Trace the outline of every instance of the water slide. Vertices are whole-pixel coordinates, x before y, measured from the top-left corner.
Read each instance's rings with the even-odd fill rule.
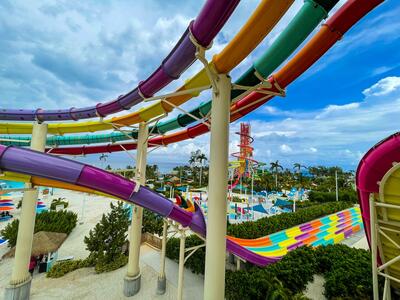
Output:
[[[294,0],[263,0],[246,23],[237,34],[220,53],[215,55],[209,65],[210,68],[223,73],[228,73],[246,57],[262,40],[272,29],[285,13]],[[161,115],[169,113],[174,107],[169,104],[178,106],[198,95],[199,91],[191,93],[173,96],[165,98],[169,103],[158,101],[151,105],[138,111],[126,115],[100,121],[94,121],[75,123],[57,123],[49,124],[48,132],[54,134],[61,134],[77,132],[91,132],[110,129],[114,129],[114,127],[128,126],[155,118]],[[182,92],[209,85],[211,84],[204,68],[190,79],[181,87],[176,92]],[[32,131],[32,124],[24,123],[0,123],[0,133],[30,134]],[[110,141],[108,138],[102,141],[105,142]],[[59,144],[63,141],[58,141],[54,144]],[[100,136],[97,138],[106,138]],[[71,144],[68,140],[67,144]]]
[[[268,90],[278,93],[281,91],[276,87],[285,88],[309,68],[340,39],[355,23],[384,0],[371,0],[367,2],[360,0],[350,0],[343,5],[320,29],[306,44],[298,53],[294,56],[277,72],[268,78],[271,86]],[[120,144],[116,143],[112,144],[91,146],[65,147],[52,148],[46,150],[54,154],[81,155],[105,152],[113,152],[136,149],[136,143],[128,143]],[[235,121],[256,109],[260,106],[273,98],[273,95],[267,95],[254,91],[244,97],[236,102],[231,107],[231,122]],[[169,134],[157,136],[149,139],[149,147],[162,146],[192,138],[199,136],[208,132],[209,128],[205,124],[201,123],[180,131]]]
[[[150,98],[157,92],[174,80],[178,79],[183,72],[196,60],[196,43],[204,48],[208,48],[215,37],[229,18],[238,4],[240,0],[207,0],[196,19],[190,23],[187,29],[173,49],[158,68],[146,79],[140,82],[136,88],[126,94],[120,96],[116,99],[90,107],[61,109],[55,110],[45,110],[40,108],[31,110],[21,109],[0,109],[0,120],[48,121],[63,120],[75,120],[99,117],[104,117],[108,115],[129,109],[133,106],[143,101],[144,98]]]
[[[57,181],[65,188],[75,190],[74,186],[78,186],[77,190],[98,191],[146,208],[164,217],[176,221],[205,238],[206,232],[206,224],[201,208],[195,203],[195,211],[191,212],[181,208],[163,196],[135,182],[126,179],[119,175],[113,174],[97,168],[71,160],[35,151],[9,146],[0,146],[0,167],[2,171],[14,172],[32,176],[32,182],[42,180],[48,186],[57,186]],[[264,266],[277,261],[288,252],[303,245],[318,245],[334,243],[338,242],[354,232],[360,230],[362,224],[359,212],[356,207],[328,216],[255,240],[238,239],[231,237],[227,237],[227,250],[247,261],[260,266]]]
[[[189,227],[195,232],[204,236],[206,228],[204,218],[199,207],[192,213],[178,207],[168,200],[147,188],[125,179],[118,175],[108,173],[103,170],[77,162],[54,156],[20,148],[0,146],[0,169],[25,174],[32,176],[32,182],[42,180],[49,186],[61,185],[88,191],[94,190],[137,204]],[[298,54],[293,57],[285,67],[268,79],[271,89],[279,93],[279,87],[284,88],[304,72],[340,38],[357,21],[382,1],[369,1],[353,0],[347,2],[321,29]],[[277,261],[281,256],[273,256],[273,249],[253,251],[228,237],[227,242],[227,249],[245,260],[261,266]],[[250,112],[273,97],[254,92],[234,103],[231,117],[231,122]],[[203,124],[198,124],[183,131],[150,139],[150,145],[162,145],[176,142],[195,137],[208,131],[208,127]],[[295,244],[292,248],[308,243],[302,240],[315,229],[312,224],[304,224],[300,228],[301,233],[290,240]],[[348,224],[353,224],[353,218],[343,212],[338,218],[341,224],[350,221],[347,225],[338,225],[333,231],[334,235],[341,234],[349,230]],[[103,145],[94,147],[78,147],[78,154],[85,153],[95,153],[100,150],[111,150],[111,147],[116,146],[120,149],[120,145]],[[73,154],[74,148],[58,148],[51,152],[61,153],[67,149],[72,149],[69,154]],[[332,232],[328,232],[326,241],[333,238]],[[322,229],[337,226],[329,222],[329,226]],[[292,233],[286,233],[287,238],[292,237]],[[287,247],[287,251],[289,246],[281,243],[280,247]],[[130,149],[134,148],[136,144],[131,144]],[[263,251],[268,255],[261,255]],[[342,226],[346,227],[342,232]]]
[[[381,264],[387,262],[399,255],[399,250],[389,239],[400,245],[400,236],[399,232],[400,216],[400,163],[400,133],[398,132],[388,137],[377,144],[366,153],[359,164],[356,175],[356,182],[359,200],[367,238],[369,243],[371,242],[370,213],[370,197],[376,202],[382,202],[394,206],[385,208],[377,208],[377,214],[376,218],[380,225],[386,227],[385,235],[379,234],[377,241],[379,252],[378,258]],[[386,273],[395,278],[400,278],[400,262],[398,261],[386,268]],[[391,279],[391,284],[396,284],[399,289],[400,285]]]

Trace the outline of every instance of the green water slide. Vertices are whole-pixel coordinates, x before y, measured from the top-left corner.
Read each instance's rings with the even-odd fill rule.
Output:
[[[305,0],[303,5],[296,15],[273,43],[253,64],[240,78],[235,81],[235,84],[252,87],[260,83],[260,79],[256,74],[266,79],[276,69],[293,53],[327,15],[330,10],[335,6],[338,0]],[[134,130],[126,133],[116,132],[101,134],[94,134],[63,136],[52,136],[48,137],[46,143],[48,146],[89,144],[102,143],[112,143],[125,140],[137,138],[138,131]],[[152,133],[161,134],[180,128],[184,127],[197,121],[191,115],[197,118],[202,118],[210,112],[211,108],[211,100],[202,103],[197,107],[188,112],[191,114],[181,114],[176,117],[166,121],[162,121],[149,129]],[[0,143],[6,145],[29,146],[30,136],[20,136],[2,135],[0,138]],[[233,90],[231,95],[232,100],[245,92],[242,90]],[[1,141],[5,139],[9,139],[12,141]]]

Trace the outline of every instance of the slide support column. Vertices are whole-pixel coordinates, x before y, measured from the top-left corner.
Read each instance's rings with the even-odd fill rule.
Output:
[[[141,240],[142,221],[143,213],[143,208],[133,204],[132,211],[132,218],[130,231],[129,256],[127,271],[127,273],[124,279],[124,295],[128,297],[136,295],[140,290],[141,277],[139,263]],[[139,125],[137,148],[136,171],[136,178],[143,186],[145,183],[146,173],[147,155],[148,125],[142,121]]]
[[[371,195],[369,200],[370,210],[370,228],[371,242],[370,240],[371,246],[372,271],[373,289],[373,299],[375,300],[379,300],[378,278],[377,251],[377,234],[376,221],[375,202],[373,196]]]
[[[37,201],[38,197],[38,189],[24,191],[17,239],[14,264],[10,282],[5,291],[5,299],[20,300],[29,299],[31,283],[32,278],[29,272],[29,266],[31,254],[35,222]],[[45,148],[47,133],[47,124],[34,122],[33,126],[31,144],[31,149],[34,150],[44,152]],[[26,183],[24,188],[32,188],[31,183]]]
[[[215,80],[215,86],[213,86],[213,93],[211,119],[210,153],[209,176],[208,219],[207,226],[206,249],[204,299],[224,300],[225,280],[226,237],[227,190],[228,170],[229,123],[230,107],[231,81],[230,77],[224,74],[217,74]]]
[[[166,250],[167,236],[168,224],[166,220],[164,220],[163,225],[163,231],[162,242],[161,255],[160,268],[160,272],[158,276],[157,285],[157,294],[160,295],[164,294],[166,290],[166,285],[165,264]]]
[[[186,238],[185,231],[184,229],[180,230],[180,244],[179,259],[178,278],[178,285],[177,298],[178,300],[182,300],[183,298],[183,288],[184,274],[185,254],[185,242]]]

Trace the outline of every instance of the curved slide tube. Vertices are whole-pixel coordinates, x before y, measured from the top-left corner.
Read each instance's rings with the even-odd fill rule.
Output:
[[[286,28],[266,51],[235,83],[241,85],[251,84],[253,86],[260,83],[260,76],[266,77],[270,75],[275,68],[283,63],[307,37],[323,19],[327,17],[329,10],[336,4],[337,0],[330,1],[328,6],[324,1],[318,0],[313,1],[307,0],[299,11]],[[117,133],[67,137],[58,136],[48,137],[47,145],[67,145],[112,142],[125,140],[137,137],[137,132],[135,131],[129,134]],[[196,121],[192,116],[201,118],[209,113],[211,109],[211,101],[208,101],[191,110],[188,114],[181,114],[177,117],[165,122],[161,121],[149,130],[154,133],[161,134],[186,126]],[[160,102],[138,112],[142,120],[148,120],[168,111],[162,110],[165,105]],[[25,146],[27,143],[15,141],[20,140],[30,140],[26,137],[2,136],[1,139],[11,139],[15,142],[3,142],[4,145],[18,145]],[[214,57],[213,61],[210,63],[210,67],[219,70],[220,66],[216,63],[224,58],[228,60],[226,52],[222,51],[221,59],[218,59],[220,54]],[[180,97],[167,100],[176,105],[181,104],[189,100],[194,95],[186,95],[185,98]],[[192,78],[206,80],[203,85],[209,84],[204,69]],[[22,129],[20,124],[0,124],[0,132],[6,130],[1,127],[7,127],[18,128],[19,133]],[[61,126],[61,124],[49,124],[49,131],[51,134],[53,126],[58,126],[59,133],[63,133],[66,128]],[[246,92],[243,90],[234,90],[232,93],[232,100]],[[244,29],[239,32],[237,36],[244,36],[244,31],[250,31],[250,27],[245,25]],[[268,31],[272,29],[272,25],[278,21],[277,17],[268,24]],[[225,48],[229,50],[235,43],[235,39]],[[71,124],[66,126],[80,126],[86,123]],[[284,13],[280,10],[280,17]],[[224,68],[223,70],[230,71],[230,69]],[[247,48],[248,52],[253,48]],[[277,11],[273,15],[277,16]],[[286,3],[285,10],[288,6]]]
[[[138,87],[126,94],[121,96],[114,100],[104,103],[99,103],[94,106],[82,108],[74,108],[55,110],[45,110],[40,108],[35,110],[13,109],[0,109],[0,120],[48,121],[61,120],[75,120],[106,116],[127,109],[141,102],[143,97],[147,98],[151,97],[157,92],[174,80],[179,78],[182,73],[196,60],[196,47],[191,38],[195,39],[196,43],[205,48],[209,46],[214,38],[222,28],[238,4],[240,0],[208,0],[204,5],[198,16],[190,25],[171,52],[164,60],[161,65],[145,80],[139,83]]]
[[[210,63],[210,67],[221,73],[230,71],[246,57],[261,41],[272,29],[292,4],[293,0],[264,0],[257,8],[247,22],[238,33],[219,54],[215,55]],[[101,121],[94,121],[75,123],[57,123],[49,124],[48,129],[48,133],[58,134],[82,132],[91,132],[110,129],[114,129],[113,124],[116,126],[126,126],[141,122],[146,121],[171,111],[173,107],[165,102],[157,101],[157,102],[136,112],[131,113],[123,116]],[[194,88],[205,86],[210,84],[208,77],[204,68],[186,82],[182,87],[177,90],[178,92]],[[0,133],[30,134],[32,130],[32,125],[25,123],[0,123]],[[174,105],[181,105],[193,97],[199,95],[197,93],[168,97],[165,99]],[[110,141],[107,136],[99,135],[96,140]],[[112,137],[114,141],[117,139],[126,138],[125,134],[117,136],[114,134]],[[310,13],[314,14],[315,9],[309,5],[305,6]],[[58,145],[63,144],[59,139],[51,142]],[[68,137],[67,144],[73,144]],[[164,132],[161,128],[155,132]],[[303,18],[303,22],[311,22]],[[311,17],[311,21],[316,17]],[[202,108],[201,112],[205,113]]]
[[[400,206],[400,200],[400,133],[398,132],[388,137],[377,144],[366,153],[359,164],[356,175],[356,183],[361,210],[368,241],[370,242],[371,237],[370,218],[370,205],[369,201],[371,196],[375,201]],[[377,210],[378,212],[377,217],[378,221],[383,222],[384,226],[390,230],[385,230],[385,234],[396,243],[400,245],[399,225],[400,223],[400,210],[395,208],[382,208]],[[378,239],[379,257],[379,262],[387,262],[396,257],[399,251],[385,236]],[[400,278],[400,262],[397,261],[386,269],[387,273],[396,278]]]
[[[315,36],[282,68],[268,79],[272,86],[271,91],[280,92],[276,87],[276,82],[280,87],[284,88],[290,84],[310,67],[325,53],[359,20],[374,8],[384,1],[382,0],[371,0],[367,2],[360,0],[350,0],[337,11],[321,28]],[[63,147],[51,149],[52,154],[81,155],[108,152],[114,152],[126,150],[136,149],[136,143],[126,143],[122,144],[113,144],[93,146],[67,147]],[[253,92],[231,106],[231,122],[235,121],[256,109],[263,104],[273,98],[273,96],[266,96],[260,93]],[[163,136],[159,136],[149,139],[149,147],[160,145],[166,145],[198,136],[207,133],[210,129],[205,125],[201,123],[186,129]]]
[[[162,216],[176,221],[202,236],[206,236],[206,223],[201,209],[195,204],[195,212],[193,213],[179,207],[166,198],[148,188],[119,176],[94,167],[70,160],[26,149],[0,146],[0,169],[4,171],[10,171],[48,179],[52,181],[57,181],[91,190],[99,191],[146,208]],[[337,242],[359,229],[361,221],[355,208],[322,218],[318,220],[301,225],[297,227],[282,231],[263,238],[251,241],[227,237],[227,250],[247,261],[260,266],[264,266],[277,261],[287,252],[303,245],[317,245]]]

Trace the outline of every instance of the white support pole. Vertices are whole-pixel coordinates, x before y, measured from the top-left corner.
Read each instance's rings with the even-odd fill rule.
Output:
[[[177,300],[182,300],[183,298],[183,286],[184,274],[185,254],[185,238],[186,240],[185,232],[183,229],[180,234],[180,245],[179,260],[179,264],[178,283]]]
[[[160,267],[160,271],[158,276],[157,289],[157,294],[160,295],[164,294],[166,290],[166,285],[165,264],[166,250],[167,236],[168,224],[164,219],[163,226],[163,230],[162,245],[161,252]]]
[[[211,299],[215,300],[224,299],[225,281],[226,232],[227,196],[228,164],[229,122],[230,95],[231,89],[231,78],[224,74],[219,74],[213,92],[211,119],[210,156],[209,173],[208,221],[207,226],[206,252],[205,271],[204,299]]]
[[[29,299],[31,281],[31,277],[28,270],[31,254],[33,237],[35,222],[38,193],[37,189],[25,191],[23,196],[20,221],[19,224],[14,263],[11,277],[10,284],[5,291],[5,299]],[[47,123],[39,123],[35,122],[33,126],[31,144],[31,149],[37,151],[44,152],[45,148],[47,133]],[[31,189],[32,187],[31,183],[26,183],[25,188]]]
[[[375,300],[379,300],[378,281],[378,276],[377,255],[377,232],[375,216],[375,202],[372,196],[371,195],[369,203],[370,207],[370,218],[371,250],[372,268],[373,290],[373,299]]]
[[[132,210],[132,218],[130,232],[129,255],[127,273],[124,279],[124,295],[127,297],[132,296],[138,293],[140,289],[140,285],[141,277],[139,263],[141,240],[143,208],[139,206],[135,205]],[[140,184],[144,186],[146,179],[147,149],[148,127],[146,123],[142,122],[139,126],[137,149],[136,170],[136,179],[139,180]]]

